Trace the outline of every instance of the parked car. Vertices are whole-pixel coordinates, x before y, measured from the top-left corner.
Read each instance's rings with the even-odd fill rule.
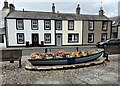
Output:
[[[105,41],[99,42],[95,45],[99,48],[104,48],[105,46],[112,45],[120,45],[120,39],[114,38],[112,38]]]

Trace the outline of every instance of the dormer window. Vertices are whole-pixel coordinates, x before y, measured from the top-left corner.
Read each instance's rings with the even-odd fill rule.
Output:
[[[24,28],[23,20],[22,19],[18,19],[16,20],[17,26],[17,30],[23,30]]]
[[[32,24],[32,30],[38,30],[38,20],[31,20]]]
[[[90,31],[94,30],[94,21],[89,21],[89,29]]]
[[[103,21],[102,24],[102,30],[105,31],[107,30],[107,24],[108,22],[107,21]]]

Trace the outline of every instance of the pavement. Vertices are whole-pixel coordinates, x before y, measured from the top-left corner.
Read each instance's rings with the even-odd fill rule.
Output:
[[[23,56],[22,61],[22,67],[20,68],[18,68],[18,62],[14,62],[13,64],[8,62],[0,62],[2,65],[0,68],[2,69],[2,72],[0,77],[2,78],[2,84],[86,84],[92,86],[90,85],[97,84],[112,84],[116,85],[120,84],[120,80],[118,76],[119,72],[119,68],[120,54],[115,54],[117,55],[109,55],[110,62],[106,62],[103,64],[92,66],[79,68],[69,69],[56,70],[42,71],[34,71],[26,70],[25,67],[26,62],[28,57],[30,56]]]

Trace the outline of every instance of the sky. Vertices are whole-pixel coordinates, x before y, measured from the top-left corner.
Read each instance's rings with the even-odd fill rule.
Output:
[[[52,3],[56,3],[55,4],[56,13],[58,11],[61,13],[75,13],[76,11],[77,4],[80,4],[80,9],[81,7],[80,13],[83,14],[98,15],[98,12],[101,6],[102,6],[105,12],[105,15],[109,17],[112,17],[120,15],[120,11],[119,12],[118,14],[118,9],[120,10],[120,0],[65,0],[67,1],[63,0],[6,0],[10,3],[13,3],[15,6],[17,11],[18,10],[22,10],[24,7],[24,10],[29,11],[46,11],[50,12],[51,10]],[[4,4],[4,0],[0,0],[0,10],[1,10]],[[119,2],[119,6],[118,4]]]

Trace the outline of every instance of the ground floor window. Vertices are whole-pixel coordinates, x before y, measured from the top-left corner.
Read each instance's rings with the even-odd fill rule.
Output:
[[[4,43],[4,35],[2,34],[0,34],[0,43]]]
[[[24,44],[24,33],[17,33],[17,44]]]
[[[79,41],[79,34],[68,34],[68,43],[78,43]]]
[[[101,41],[103,41],[107,40],[107,33],[102,33],[101,36]]]
[[[88,43],[93,43],[94,41],[94,33],[88,33]]]
[[[49,33],[45,33],[44,35],[44,39],[45,43],[51,43],[51,34]]]

